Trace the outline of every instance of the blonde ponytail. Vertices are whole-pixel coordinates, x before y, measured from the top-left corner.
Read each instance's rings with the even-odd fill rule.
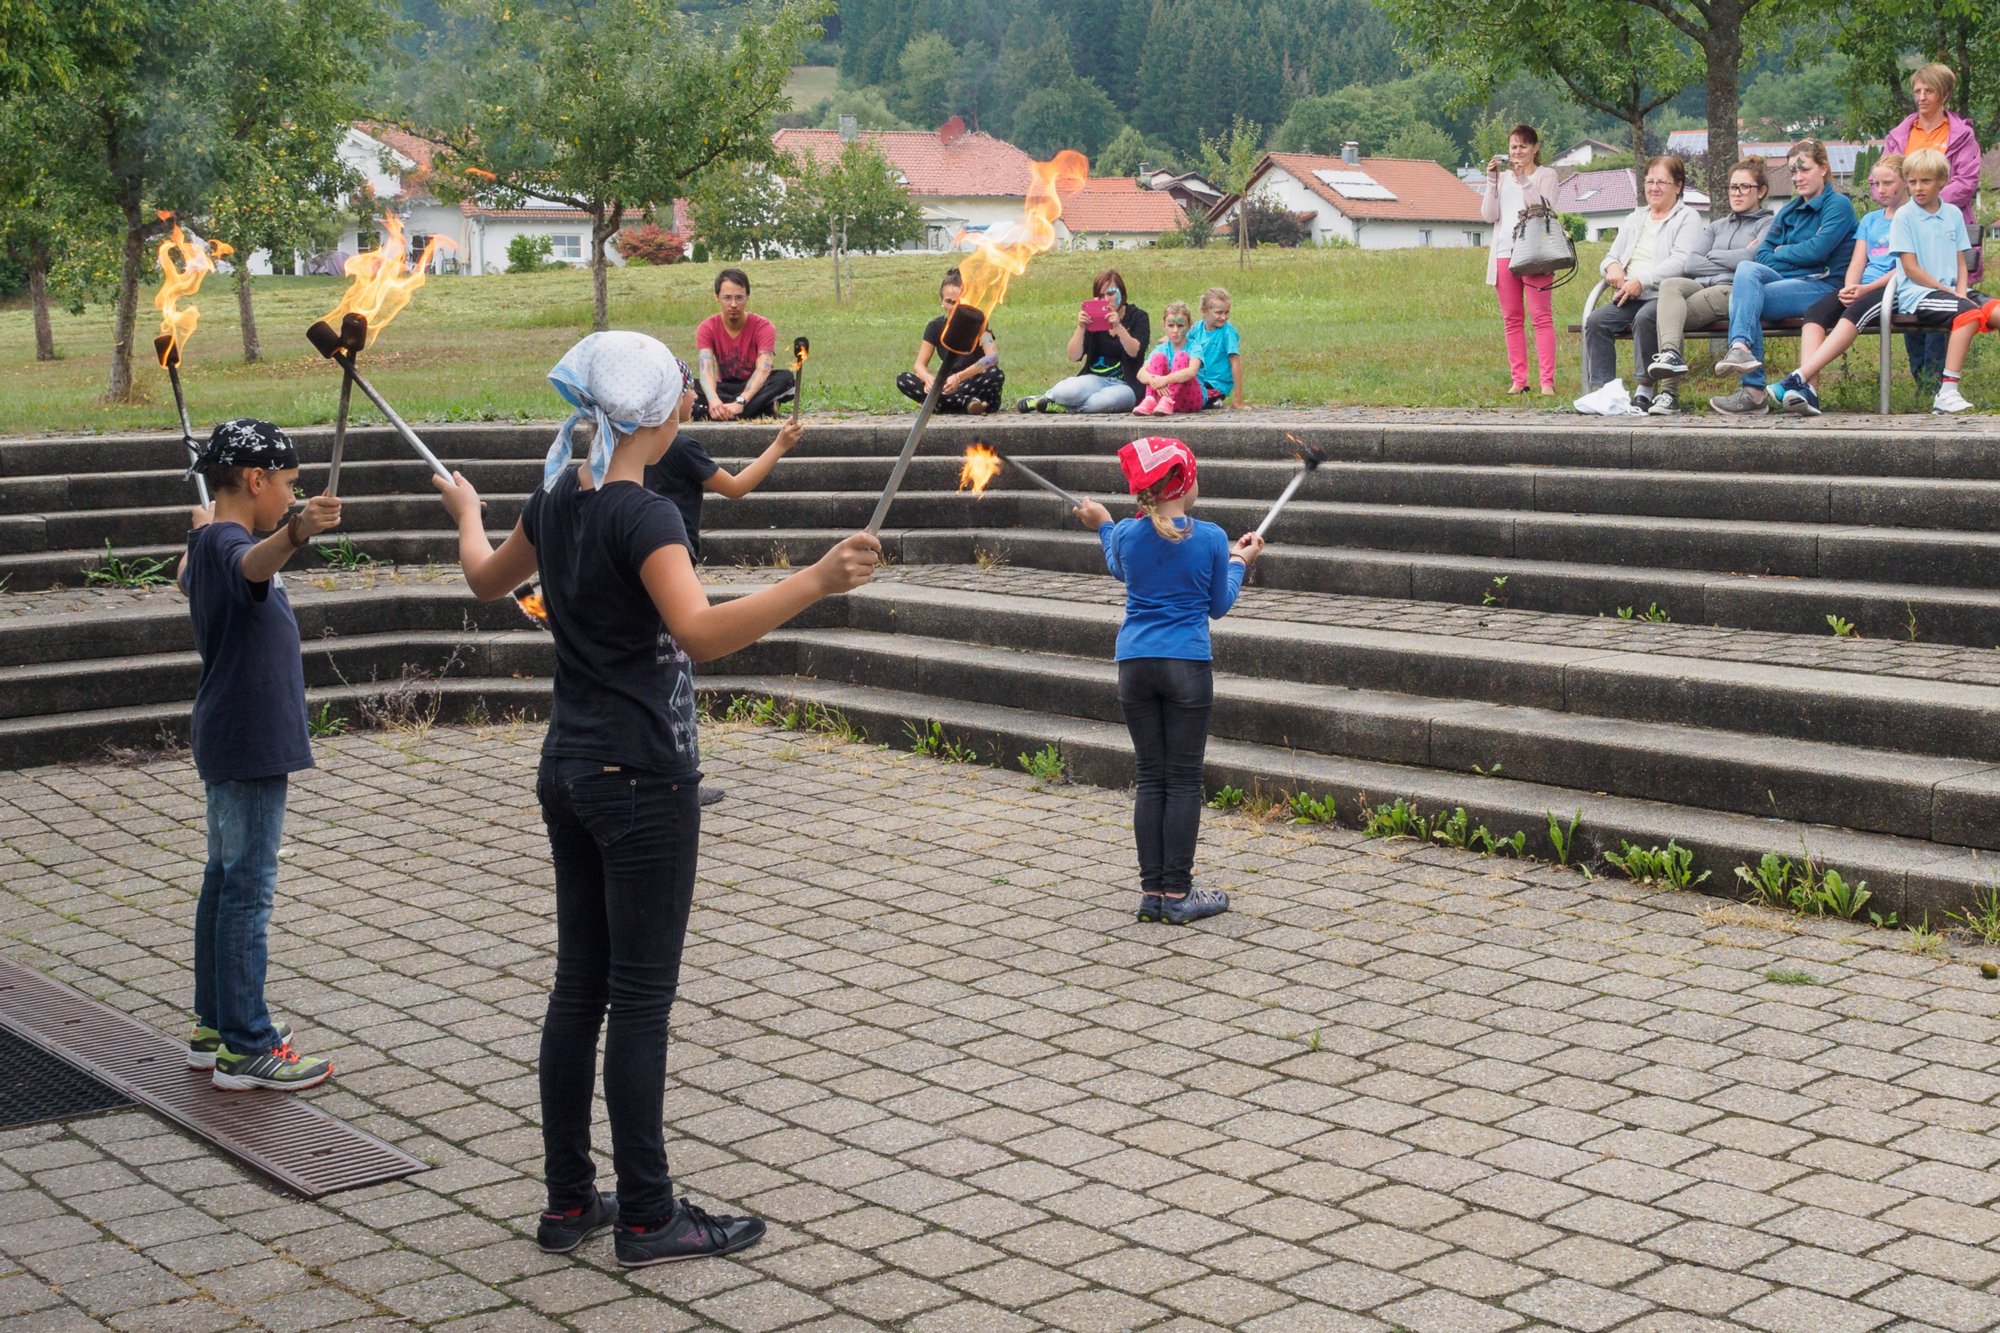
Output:
[[[1169,476],[1137,493],[1135,497],[1138,508],[1151,522],[1155,530],[1162,538],[1171,542],[1179,542],[1186,538],[1190,529],[1176,526],[1171,519],[1164,517],[1158,513],[1156,507],[1168,482],[1173,478],[1171,472]]]

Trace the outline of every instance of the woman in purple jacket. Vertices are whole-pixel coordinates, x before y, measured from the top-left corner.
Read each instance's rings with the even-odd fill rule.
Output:
[[[1967,257],[1969,276],[1975,284],[1981,279],[1981,232],[1974,205],[1980,183],[1982,156],[1972,123],[1948,109],[1957,82],[1953,70],[1935,62],[1916,70],[1912,76],[1912,89],[1916,110],[1884,138],[1886,152],[1907,154],[1927,147],[1945,155],[1952,175],[1940,194],[1943,203],[1960,208],[1973,246]],[[1909,334],[1905,339],[1913,375],[1920,381],[1936,382],[1942,374],[1948,334],[1941,332],[1930,334]]]

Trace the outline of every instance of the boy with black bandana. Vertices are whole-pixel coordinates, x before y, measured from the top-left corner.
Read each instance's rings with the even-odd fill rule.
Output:
[[[330,1061],[304,1058],[290,1048],[290,1026],[273,1022],[264,1000],[268,940],[289,774],[312,767],[298,629],[278,571],[315,535],[339,525],[340,501],[321,494],[286,521],[299,471],[297,452],[284,432],[269,422],[242,418],[219,424],[189,472],[203,475],[215,496],[212,506],[196,508],[177,580],[186,594],[202,669],[192,715],[192,754],[206,790],[207,860],[195,914],[195,1028],[188,1051],[189,1067],[212,1070],[213,1086],[227,1090],[309,1088],[332,1074]]]

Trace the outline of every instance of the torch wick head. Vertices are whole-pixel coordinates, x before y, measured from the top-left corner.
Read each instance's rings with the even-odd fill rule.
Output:
[[[341,345],[340,334],[324,320],[318,320],[308,327],[306,334],[308,340],[323,357],[332,358]]]
[[[1307,445],[1302,448],[1298,455],[1305,471],[1309,472],[1314,470],[1328,459],[1325,452],[1321,447],[1314,445]]]
[[[180,359],[179,347],[176,339],[171,334],[163,334],[155,338],[155,350],[162,367],[170,370],[176,368]]]

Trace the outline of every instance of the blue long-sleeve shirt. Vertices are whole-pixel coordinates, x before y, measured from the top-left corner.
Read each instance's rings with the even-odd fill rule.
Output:
[[[1181,518],[1175,525],[1192,528],[1187,537],[1175,543],[1160,536],[1148,518],[1134,518],[1100,525],[1099,534],[1109,572],[1127,586],[1127,603],[1116,646],[1116,659],[1159,658],[1201,661],[1212,660],[1209,620],[1226,615],[1236,600],[1248,567],[1230,559],[1230,543],[1220,527],[1210,522]]]
[[[1857,225],[1853,205],[1847,197],[1828,185],[1811,199],[1796,197],[1779,209],[1758,249],[1755,259],[1788,278],[1823,278],[1832,275],[1836,259],[1844,260],[1850,251]]]

